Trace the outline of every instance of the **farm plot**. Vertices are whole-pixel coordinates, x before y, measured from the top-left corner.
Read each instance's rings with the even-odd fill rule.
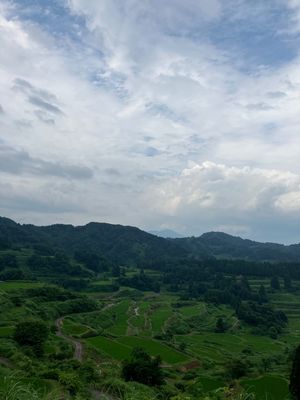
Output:
[[[13,332],[13,327],[11,326],[2,326],[4,327],[0,327],[0,338],[4,338],[12,336]]]
[[[102,336],[98,336],[96,337],[90,338],[86,340],[86,342],[96,349],[110,357],[115,359],[121,361],[129,357],[131,353],[132,349],[131,347],[108,338]]]
[[[113,326],[109,328],[108,327],[108,332],[114,335],[121,336],[126,334],[127,329],[128,311],[130,306],[132,302],[129,300],[125,300],[115,306],[111,307],[108,312],[111,315],[113,319]]]
[[[255,379],[243,379],[240,384],[250,393],[255,394],[257,400],[266,400],[264,399],[273,400],[282,400],[288,398],[289,393],[288,384],[287,380],[279,376],[268,375]]]
[[[132,348],[136,347],[140,347],[146,350],[150,355],[155,356],[160,355],[163,361],[169,364],[173,364],[180,363],[186,361],[188,357],[182,353],[155,340],[148,338],[144,338],[132,336],[128,336],[117,339],[118,342],[123,344]]]
[[[145,315],[149,310],[150,306],[148,302],[141,302],[133,305],[132,309],[133,313],[133,316],[131,317],[130,322],[134,327],[142,329],[146,326],[145,325],[146,320]]]
[[[40,282],[22,281],[6,281],[4,282],[0,282],[0,292],[1,290],[5,291],[9,291],[19,289],[30,289],[42,287],[44,286],[44,283]]]
[[[133,348],[137,347],[141,347],[151,354],[152,356],[156,356],[160,355],[163,361],[169,364],[175,364],[183,362],[188,360],[188,357],[181,353],[157,341],[147,338],[143,338],[131,336],[126,336],[116,339],[112,339],[101,336],[97,336],[92,338],[86,339],[86,342],[96,349],[110,357],[120,361],[130,357],[131,352]]]
[[[89,327],[78,323],[76,323],[70,319],[65,318],[63,321],[62,330],[64,334],[72,336],[80,336],[89,331],[90,329]]]
[[[171,316],[172,314],[172,309],[167,306],[163,306],[156,309],[154,309],[150,317],[153,335],[163,332],[163,329],[166,322]]]
[[[277,310],[281,310],[288,316],[289,326],[290,330],[295,331],[300,331],[300,297],[294,294],[288,293],[278,293],[274,295],[272,300]]]
[[[202,315],[204,312],[205,314],[206,308],[205,303],[198,303],[194,305],[180,307],[178,310],[180,314],[181,314],[185,317],[190,317]]]
[[[233,355],[239,355],[243,350],[247,348],[252,350],[254,354],[264,354],[276,353],[282,351],[284,347],[284,344],[280,342],[274,342],[271,338],[249,335],[244,335],[240,336],[227,334],[220,334],[209,333],[202,335],[176,336],[176,340],[180,343],[184,343],[188,345],[187,350],[193,355],[198,357],[212,360],[216,362],[223,362],[225,357],[230,357]]]

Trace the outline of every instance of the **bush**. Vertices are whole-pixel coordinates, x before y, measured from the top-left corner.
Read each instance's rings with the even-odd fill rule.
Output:
[[[158,386],[164,384],[163,372],[160,366],[161,361],[160,357],[156,357],[152,359],[147,352],[140,348],[135,348],[132,352],[130,360],[126,360],[123,362],[122,375],[126,381],[135,381],[151,386]]]
[[[29,346],[33,351],[36,356],[41,356],[43,353],[43,346],[49,335],[49,329],[47,325],[43,321],[37,320],[29,320],[31,321],[26,321],[18,323],[15,328],[14,336],[14,340],[21,346]]]

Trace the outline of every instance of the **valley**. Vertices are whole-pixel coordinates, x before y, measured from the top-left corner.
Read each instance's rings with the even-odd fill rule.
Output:
[[[11,244],[0,250],[1,277],[0,288],[0,388],[4,392],[6,383],[26,385],[44,397],[71,399],[91,399],[95,398],[130,399],[136,394],[142,399],[222,399],[231,389],[233,398],[243,392],[257,400],[282,400],[289,397],[289,379],[294,351],[300,342],[300,266],[293,263],[279,264],[255,263],[242,260],[219,260],[215,258],[204,260],[177,258],[157,267],[142,266],[126,261],[120,265],[93,253],[78,251],[72,256],[44,245],[22,246]],[[164,380],[163,386],[148,386],[122,380],[123,360],[130,360],[134,351],[139,348],[153,358],[159,357]],[[18,343],[16,333],[24,321],[46,325],[48,332],[40,349],[29,343]]]

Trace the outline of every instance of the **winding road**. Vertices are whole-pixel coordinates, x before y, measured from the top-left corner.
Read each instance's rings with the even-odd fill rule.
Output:
[[[73,345],[74,349],[74,353],[73,358],[81,362],[83,357],[83,345],[80,341],[75,339],[74,337],[66,335],[62,332],[63,321],[65,317],[65,316],[59,318],[55,321],[55,325],[57,329],[56,335],[63,338],[64,339],[68,342]],[[115,305],[113,304],[115,303],[111,303],[106,305],[106,306],[102,308],[101,312],[105,311]]]
[[[74,346],[74,351],[73,358],[79,361],[80,362],[82,361],[83,351],[83,346],[81,342],[77,340],[70,336],[63,334],[62,329],[63,321],[64,317],[60,317],[55,321],[55,325],[57,329],[57,333],[56,331],[57,336],[61,337],[67,341]]]

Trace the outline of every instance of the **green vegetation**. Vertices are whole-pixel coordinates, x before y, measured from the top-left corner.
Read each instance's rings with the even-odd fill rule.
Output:
[[[298,346],[295,351],[292,368],[290,379],[290,390],[295,399],[298,400],[300,397],[300,378],[299,380],[300,374],[300,346]]]
[[[131,351],[131,348],[114,340],[109,339],[105,337],[99,336],[97,337],[91,338],[86,340],[87,344],[88,343],[101,352],[113,358],[121,361],[123,360],[130,355]]]
[[[0,398],[8,399],[6,392],[15,388],[14,400],[56,398],[83,400],[105,397],[126,400],[219,400],[228,399],[283,400],[289,396],[289,385],[293,398],[298,399],[300,324],[300,266],[296,263],[274,263],[240,260],[233,256],[229,259],[193,257],[191,251],[188,257],[186,251],[192,244],[155,238],[134,228],[115,227],[104,224],[93,224],[80,228],[57,226],[41,228],[20,226],[11,222],[0,220],[0,238],[4,231],[7,240],[0,250],[0,313]],[[230,238],[217,236],[214,248],[217,254],[227,254],[234,248]],[[240,253],[251,251],[248,242]],[[210,249],[208,237],[203,237]]]
[[[123,362],[122,369],[122,374],[126,382],[127,381],[136,381],[144,384],[150,386],[161,386],[164,382],[164,377],[162,369],[160,365],[161,361],[160,356],[152,357],[142,348],[137,347],[132,350],[131,354],[130,359]]]
[[[30,321],[26,321],[17,323],[14,333],[13,338],[19,345],[24,346],[29,346],[33,351],[35,355],[40,356],[43,354],[43,347],[49,335],[49,330],[47,325],[43,321],[37,320]]]
[[[289,395],[288,382],[287,380],[281,377],[272,375],[268,375],[255,379],[246,379],[241,381],[242,386],[250,393],[253,393],[257,399],[262,399],[266,397],[271,400],[278,400],[287,399]]]

